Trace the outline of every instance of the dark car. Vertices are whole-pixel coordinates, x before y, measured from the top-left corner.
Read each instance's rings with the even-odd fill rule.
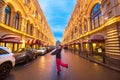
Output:
[[[19,49],[13,53],[15,53],[16,64],[24,62],[27,63],[31,60],[36,59],[38,55],[36,51],[37,50],[30,48],[32,49],[19,48],[21,49]]]
[[[49,52],[55,49],[55,47],[54,46],[50,46],[48,49],[48,53]]]

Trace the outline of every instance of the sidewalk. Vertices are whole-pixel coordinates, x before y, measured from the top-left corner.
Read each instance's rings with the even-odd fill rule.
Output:
[[[120,72],[120,69],[111,65],[110,65],[106,63],[101,62],[97,60],[96,60],[90,56],[87,56],[86,53],[82,53],[78,54],[78,53],[79,52],[75,52],[75,55],[77,53],[79,56],[83,58],[91,61],[102,65],[106,67],[110,68],[119,72]]]
[[[96,60],[92,58],[86,58],[89,60],[93,62],[95,62],[104,66],[110,68],[119,72],[120,72],[120,69],[110,65]]]

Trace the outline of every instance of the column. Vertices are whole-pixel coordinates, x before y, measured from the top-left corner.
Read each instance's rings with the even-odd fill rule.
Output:
[[[10,26],[12,27],[16,27],[15,26],[14,22],[15,23],[14,21],[14,17],[16,12],[11,10],[10,22]]]
[[[0,22],[4,23],[4,10],[5,2],[1,0],[0,1]]]

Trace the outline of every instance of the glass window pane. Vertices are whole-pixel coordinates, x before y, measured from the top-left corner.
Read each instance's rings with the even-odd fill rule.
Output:
[[[5,24],[8,25],[10,24],[10,15],[11,11],[9,6],[6,6],[5,11],[4,9],[5,15],[4,13],[5,19]]]
[[[98,20],[99,15],[100,16],[103,15],[101,14],[100,7],[101,5],[99,3],[94,6],[93,10],[92,10],[92,13],[91,13],[91,21],[92,21],[91,24],[92,25],[92,29],[95,29],[95,27],[99,27],[99,24],[98,23],[101,23],[101,21],[100,20]],[[98,22],[99,21],[99,22]]]
[[[4,54],[8,54],[8,52],[2,49],[0,49],[0,55]]]

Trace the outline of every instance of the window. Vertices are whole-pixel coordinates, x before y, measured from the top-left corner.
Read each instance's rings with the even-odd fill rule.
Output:
[[[35,17],[38,18],[38,12],[36,10],[35,15]]]
[[[78,32],[78,26],[76,24],[75,29],[74,36],[77,36]]]
[[[20,30],[19,29],[19,14],[17,12],[15,15],[15,20],[14,18],[15,22],[14,20],[15,24],[16,25],[14,25],[16,29]]]
[[[84,28],[84,32],[85,34],[88,30],[87,20],[85,18]]]
[[[79,32],[78,31],[78,25],[76,25],[75,29],[75,33]]]
[[[102,6],[98,3],[99,4],[96,4],[92,10],[91,17],[91,30],[96,28],[100,26],[100,22],[101,12],[100,6]]]
[[[30,27],[30,34],[33,35],[33,24],[31,24]]]
[[[25,3],[28,7],[30,4],[30,0],[24,0]]]
[[[4,16],[5,14],[5,23],[6,25],[10,25],[10,20],[11,10],[9,6],[6,6]]]
[[[5,54],[10,54],[8,52],[2,49],[0,49],[0,55]]]
[[[28,20],[26,27],[26,33],[29,33],[29,22]]]
[[[80,26],[79,31],[81,35],[82,33],[82,23],[80,22],[79,28]]]

